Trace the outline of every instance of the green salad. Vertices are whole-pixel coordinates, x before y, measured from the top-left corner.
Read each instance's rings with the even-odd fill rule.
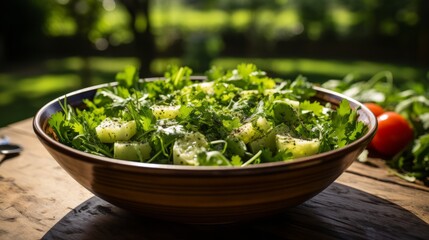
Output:
[[[348,101],[344,100],[334,109],[329,104],[323,104],[314,100],[315,91],[311,83],[301,76],[292,81],[272,78],[252,64],[241,64],[231,71],[214,67],[207,72],[204,81],[191,80],[192,70],[187,67],[170,67],[163,79],[140,80],[136,68],[128,67],[116,77],[117,83],[98,89],[93,99],[84,99],[84,108],[75,108],[67,104],[67,99],[60,103],[63,110],[53,114],[49,122],[55,137],[58,141],[79,150],[90,153],[119,159],[149,163],[203,166],[242,166],[267,162],[286,161],[340,148],[359,138],[368,131],[366,125],[358,120],[358,112],[350,107]]]

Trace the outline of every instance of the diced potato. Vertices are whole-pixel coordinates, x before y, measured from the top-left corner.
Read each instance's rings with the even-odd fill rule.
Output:
[[[96,133],[101,142],[106,143],[113,143],[119,141],[127,141],[135,135],[137,130],[135,121],[130,121],[126,122],[119,119],[113,118],[105,118],[96,128]]]

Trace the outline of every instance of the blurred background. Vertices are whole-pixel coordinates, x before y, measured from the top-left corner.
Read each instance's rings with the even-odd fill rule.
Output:
[[[67,92],[91,85],[114,81],[116,73],[129,65],[139,65],[142,77],[162,75],[168,64],[186,65],[191,67],[196,75],[203,73],[213,65],[231,68],[242,62],[253,63],[273,76],[293,79],[299,74],[306,76],[310,81],[319,83],[332,79],[342,79],[349,74],[362,79],[368,79],[379,71],[392,71],[396,85],[417,82],[429,86],[429,1],[423,0],[216,0],[15,0],[2,3],[0,18],[0,127],[33,116],[38,109],[49,101]]]

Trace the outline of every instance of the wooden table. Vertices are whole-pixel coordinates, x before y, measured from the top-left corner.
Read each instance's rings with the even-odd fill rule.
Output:
[[[185,225],[165,222],[139,217],[118,208],[96,197],[78,184],[63,170],[41,145],[32,130],[32,119],[28,119],[0,129],[0,135],[7,135],[12,142],[19,144],[25,149],[20,155],[4,160],[0,166],[0,239],[158,239],[242,239],[246,237],[252,239],[303,239],[429,239],[429,187],[406,182],[390,174],[380,159],[372,159],[369,165],[356,162],[329,187],[312,199],[279,215],[251,222],[222,225]]]

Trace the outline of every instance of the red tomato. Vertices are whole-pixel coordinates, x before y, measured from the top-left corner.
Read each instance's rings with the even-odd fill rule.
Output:
[[[374,103],[365,103],[364,105],[377,117],[385,112],[383,108],[379,105]]]
[[[376,151],[381,154],[389,157],[393,156],[397,153],[404,149],[413,139],[413,130],[410,126],[406,119],[399,114],[394,112],[385,112],[377,117],[378,124],[378,128],[376,133],[374,137],[371,142],[370,147]]]

